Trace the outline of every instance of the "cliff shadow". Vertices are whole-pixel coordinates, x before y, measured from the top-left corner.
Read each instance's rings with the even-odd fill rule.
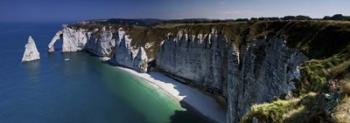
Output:
[[[184,101],[180,101],[180,104],[182,108],[187,109],[184,111],[178,111],[180,110],[175,111],[173,115],[170,118],[170,123],[215,123],[214,121],[203,115],[194,108],[189,105],[185,102]]]
[[[210,112],[210,114],[219,116],[223,118],[223,122],[225,119],[226,113],[222,112],[217,113],[219,112],[218,111],[215,106],[216,103],[214,99],[209,99],[208,95],[206,95],[198,90],[189,86],[179,82],[165,75],[158,72],[151,72],[147,73],[149,74],[151,78],[157,81],[161,81],[167,85],[173,85],[172,90],[174,89],[179,92],[178,96],[185,97],[180,101],[179,102],[181,107],[187,110],[179,110],[175,111],[173,115],[170,118],[170,123],[215,123],[215,122],[198,111],[198,110],[187,103],[188,102],[195,103],[198,108],[199,106],[203,112],[203,107],[206,112]]]

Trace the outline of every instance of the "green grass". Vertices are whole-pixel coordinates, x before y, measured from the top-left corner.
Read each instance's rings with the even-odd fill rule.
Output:
[[[298,100],[296,99],[292,100],[278,100],[271,103],[267,103],[263,104],[255,105],[252,106],[250,112],[243,117],[241,122],[244,123],[251,123],[253,119],[252,118],[254,117],[258,119],[263,122],[266,121],[264,122],[282,123],[283,121],[283,115],[291,110],[296,108]]]
[[[298,90],[302,93],[306,93],[310,91],[319,92],[325,92],[327,88],[327,81],[331,79],[348,79],[348,77],[346,76],[349,72],[350,68],[350,53],[346,50],[343,51],[329,58],[318,60],[313,59],[308,61],[304,63],[301,69],[303,75],[303,79],[300,84]]]
[[[241,123],[251,123],[253,120],[253,118],[258,119],[259,122],[264,123],[292,123],[313,122],[328,122],[330,121],[328,116],[322,116],[323,114],[334,109],[336,102],[333,98],[329,100],[325,100],[325,98],[322,94],[310,93],[304,95],[297,98],[286,100],[277,100],[270,103],[258,104],[252,106],[250,111],[243,116]]]
[[[332,118],[334,122],[339,123],[348,123],[350,120],[350,114],[349,116],[348,112],[350,109],[350,97],[346,96],[347,97],[344,97],[340,103],[336,106],[332,112]]]

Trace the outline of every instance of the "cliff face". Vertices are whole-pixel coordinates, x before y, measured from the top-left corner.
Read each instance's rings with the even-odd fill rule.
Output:
[[[230,122],[239,122],[240,117],[249,111],[251,105],[257,103],[261,103],[269,101],[282,95],[290,94],[292,89],[295,89],[293,80],[300,80],[300,75],[299,66],[307,59],[300,51],[286,47],[285,42],[281,39],[276,38],[268,39],[263,39],[254,41],[239,51],[237,46],[228,42],[223,35],[219,34],[214,30],[208,34],[189,35],[180,31],[176,37],[169,36],[167,40],[163,44],[160,49],[157,56],[157,67],[166,72],[186,80],[190,80],[190,83],[200,87],[212,93],[226,96],[228,100],[228,115],[227,120]]]
[[[156,60],[158,68],[166,72],[190,81],[189,83],[202,88],[210,92],[215,93],[222,95],[224,90],[226,86],[224,82],[225,81],[225,77],[223,73],[225,72],[225,60],[227,59],[225,55],[226,49],[226,43],[222,35],[218,35],[216,30],[212,30],[212,32],[208,34],[189,35],[188,33],[184,33],[183,31],[179,31],[177,35],[173,36],[169,35],[167,40],[163,44],[159,50]]]
[[[115,42],[114,35],[112,30],[106,30],[106,28],[99,29],[97,28],[92,31],[89,31],[85,29],[74,29],[67,26],[64,26],[63,30],[59,31],[58,31],[49,44],[49,52],[55,51],[54,50],[54,46],[55,42],[61,39],[63,40],[62,48],[62,52],[75,52],[83,50],[86,50],[93,53],[98,56],[109,56],[112,52],[112,48],[116,47],[115,46]]]
[[[116,42],[115,35],[113,31],[109,30],[107,30],[104,28],[102,28],[101,32],[93,32],[91,35],[91,32],[87,32],[88,41],[87,42],[84,48],[86,50],[93,53],[94,54],[98,56],[110,56],[112,53],[114,46],[115,48]]]
[[[136,57],[134,59],[134,63],[133,61],[134,65],[133,64],[134,68],[140,72],[147,72],[148,66],[148,58],[146,52],[143,47],[140,47],[138,50]]]
[[[141,72],[146,72],[147,68],[148,60],[147,55],[142,47],[138,48],[131,47],[130,43],[132,40],[125,33],[121,27],[118,31],[116,31],[110,28],[103,27],[91,29],[77,28],[70,27],[68,26],[64,26],[63,30],[57,32],[48,46],[49,48],[49,52],[53,52],[55,43],[62,38],[63,43],[62,46],[62,52],[75,52],[85,50],[95,55],[103,57],[112,57],[111,62],[120,65],[127,67],[132,68]]]
[[[87,44],[89,38],[91,37],[91,33],[89,33],[83,29],[79,29],[77,30],[66,27],[62,30],[63,34],[63,37],[62,52],[75,52],[83,50],[83,49],[86,45],[86,42]]]
[[[144,50],[143,47],[135,48],[131,46],[132,39],[129,38],[129,35],[126,35],[125,30],[124,32],[122,28],[119,28],[118,33],[118,39],[116,43],[118,45],[115,47],[115,51],[113,56],[111,60],[110,61],[115,64],[130,68],[134,69],[140,72],[147,72],[148,64],[148,59],[147,55]]]
[[[252,104],[262,103],[270,101],[275,98],[281,97],[282,95],[291,96],[291,90],[295,89],[294,82],[300,79],[300,75],[299,66],[307,59],[300,51],[286,47],[285,42],[281,39],[265,39],[255,41],[255,43],[251,44],[245,49],[241,50],[240,54],[244,54],[239,62],[230,60],[228,64],[227,82],[228,86],[228,111],[229,111],[227,119],[230,122],[238,122],[243,115],[250,110]],[[235,57],[237,53],[233,53],[231,57]]]

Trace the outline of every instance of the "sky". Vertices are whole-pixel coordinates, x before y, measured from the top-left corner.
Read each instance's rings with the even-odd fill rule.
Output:
[[[93,19],[124,18],[146,18],[169,19],[196,18],[221,19],[231,19],[257,17],[269,17],[276,16],[280,17],[288,15],[306,15],[316,18],[320,18],[327,15],[339,14],[350,15],[350,0],[0,0],[0,22],[4,22],[51,21],[77,21]]]

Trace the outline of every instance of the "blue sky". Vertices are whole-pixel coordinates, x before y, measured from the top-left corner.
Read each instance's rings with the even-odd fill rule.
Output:
[[[149,18],[170,19],[193,18],[231,19],[247,17],[275,16],[296,15],[307,15],[313,17],[322,17],[326,15],[332,15],[337,13],[341,13],[346,15],[350,15],[350,0],[0,0],[0,21],[76,21],[90,19],[119,18]]]

